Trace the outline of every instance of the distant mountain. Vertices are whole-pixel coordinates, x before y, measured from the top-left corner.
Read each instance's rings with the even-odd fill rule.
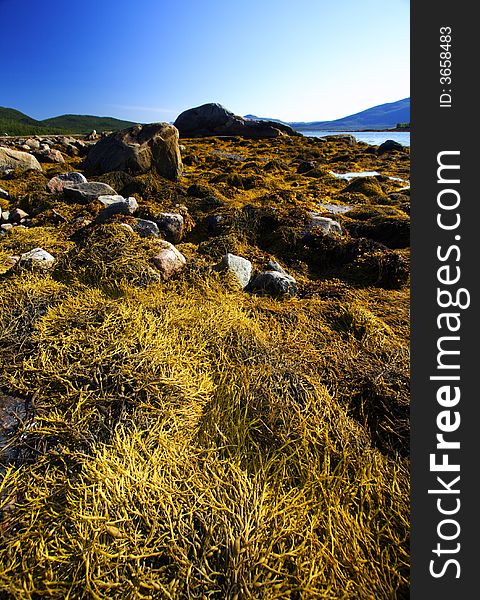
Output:
[[[300,131],[311,130],[328,130],[337,131],[341,130],[354,131],[373,129],[390,129],[395,128],[398,123],[410,123],[410,97],[396,102],[383,104],[340,119],[330,121],[302,122],[289,123],[292,127]]]
[[[38,135],[76,133],[88,133],[94,129],[98,131],[115,131],[133,126],[135,123],[108,117],[101,117],[86,115],[64,115],[39,121],[34,119],[19,111],[11,108],[0,107],[0,135],[6,134],[11,135]]]
[[[244,118],[247,119],[261,121],[270,121],[280,123],[287,125],[290,125],[290,123],[283,121],[279,119],[273,118],[259,117],[255,115],[249,114],[248,115],[244,115]]]
[[[340,131],[356,131],[372,129],[390,129],[395,128],[398,123],[410,123],[410,97],[396,102],[383,104],[340,119],[329,121],[299,122],[292,122],[286,123],[298,131],[317,130]],[[260,117],[253,115],[245,115],[246,118],[261,120],[284,122],[278,119]]]

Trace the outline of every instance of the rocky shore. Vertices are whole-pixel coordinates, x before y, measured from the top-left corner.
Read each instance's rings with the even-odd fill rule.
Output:
[[[256,126],[213,104],[180,115],[175,124],[151,124],[103,135],[0,139],[0,298],[2,322],[0,396],[1,532],[0,590],[18,599],[83,593],[98,598],[325,598],[402,597],[408,588],[408,458],[409,150],[391,142],[376,148],[356,141],[353,136],[305,137],[266,121]]]

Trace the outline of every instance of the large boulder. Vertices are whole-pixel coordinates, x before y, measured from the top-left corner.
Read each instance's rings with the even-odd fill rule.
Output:
[[[182,173],[182,164],[178,141],[179,137],[178,130],[172,125],[165,123],[154,123],[146,125],[139,125],[113,133],[102,139],[90,148],[85,162],[84,169],[87,174],[101,174],[113,171],[123,171],[133,175],[141,174],[153,169],[160,175],[171,180],[176,180]]]
[[[18,151],[3,147],[0,147],[0,171],[7,171],[13,169],[30,170],[28,169],[42,170],[41,166],[36,158],[31,153]]]
[[[271,138],[286,135],[296,136],[301,135],[289,126],[279,122],[246,119],[233,113],[218,103],[209,103],[182,112],[177,118],[174,124],[179,131],[181,137],[191,138],[213,136],[241,136],[247,138]]]
[[[388,139],[379,146],[378,149],[377,153],[380,155],[386,152],[397,151],[403,151],[404,147],[398,142],[394,140]]]

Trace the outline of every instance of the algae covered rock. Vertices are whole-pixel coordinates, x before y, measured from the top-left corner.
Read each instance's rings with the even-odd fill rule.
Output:
[[[250,280],[252,273],[252,265],[250,261],[240,256],[228,253],[223,256],[221,262],[214,269],[220,272],[230,272],[237,280],[242,288],[246,288]]]
[[[309,216],[309,220],[308,221],[305,230],[305,234],[316,228],[320,229],[324,234],[329,235],[335,234],[342,235],[342,229],[339,223],[333,219],[326,217],[324,217],[317,213],[312,212]]]
[[[165,123],[154,123],[146,125],[138,125],[112,134],[102,139],[91,148],[87,156],[84,167],[86,173],[101,174],[113,171],[124,171],[133,175],[141,174],[151,170],[170,180],[177,180],[182,172],[182,161],[178,143],[179,135],[178,130],[172,125]]]
[[[27,170],[32,169],[41,171],[42,167],[36,158],[31,153],[13,150],[9,148],[1,147],[0,150],[0,172],[15,169]]]
[[[385,196],[385,195],[376,178],[374,177],[357,177],[352,180],[342,191],[342,193],[355,193],[362,194],[367,197],[381,197]]]

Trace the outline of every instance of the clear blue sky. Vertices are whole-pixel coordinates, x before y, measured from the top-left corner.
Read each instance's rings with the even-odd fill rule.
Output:
[[[185,0],[0,0],[0,106],[16,108],[38,119],[69,113],[111,116],[144,122],[172,121],[182,110],[208,102],[220,102],[239,115],[248,113],[287,120],[329,120],[409,96],[409,0]]]

